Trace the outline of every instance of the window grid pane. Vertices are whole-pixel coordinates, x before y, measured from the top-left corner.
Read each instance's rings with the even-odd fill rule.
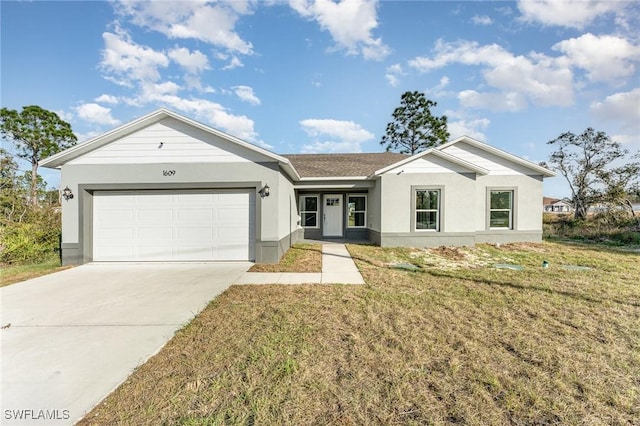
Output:
[[[489,224],[489,228],[495,228],[512,229],[513,227],[512,223],[513,205],[513,191],[509,190],[498,190],[490,192]]]
[[[300,196],[300,208],[301,224],[303,227],[318,228],[318,223],[317,219],[318,215],[318,207],[319,197],[314,195],[315,196]]]
[[[440,202],[440,190],[416,190],[415,227],[416,230],[432,230],[439,231]]]
[[[348,196],[348,227],[366,227],[366,222],[365,220],[366,216],[366,196]]]

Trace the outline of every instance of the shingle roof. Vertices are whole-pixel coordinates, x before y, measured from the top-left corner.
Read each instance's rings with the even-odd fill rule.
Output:
[[[301,177],[344,177],[369,176],[378,170],[404,159],[409,156],[403,154],[388,152],[381,153],[334,154],[297,154],[281,155],[290,161]]]

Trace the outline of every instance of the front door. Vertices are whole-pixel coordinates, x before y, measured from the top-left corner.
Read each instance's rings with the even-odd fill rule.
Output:
[[[343,219],[342,194],[324,194],[323,199],[323,237],[339,237],[343,236]]]

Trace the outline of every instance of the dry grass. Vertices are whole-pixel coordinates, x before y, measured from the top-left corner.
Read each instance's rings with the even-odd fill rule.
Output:
[[[178,332],[162,351],[143,366],[80,423],[86,424],[248,424],[335,425],[370,424],[451,424],[494,425],[571,424],[575,425],[640,424],[640,255],[612,250],[547,243],[538,245],[482,246],[453,253],[444,250],[386,249],[370,246],[348,246],[368,285],[362,286],[234,286],[217,298],[193,322]],[[508,259],[525,267],[524,271],[496,270],[490,264]],[[387,266],[395,262],[410,262],[423,268],[418,272],[400,271]],[[453,263],[470,262],[466,267],[429,266],[436,256]],[[585,273],[562,270],[562,265],[581,265],[593,268]],[[539,267],[544,259],[550,262],[548,270]]]
[[[304,273],[306,272],[313,273],[322,271],[322,244],[296,244],[284,254],[279,263],[275,264],[255,264],[249,270],[249,272],[299,272]]]
[[[0,265],[0,287],[2,287],[19,282],[67,269],[72,266],[61,266],[58,257],[55,257],[39,264],[21,265]]]

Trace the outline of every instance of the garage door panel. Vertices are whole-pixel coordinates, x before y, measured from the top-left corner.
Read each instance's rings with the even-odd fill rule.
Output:
[[[173,205],[174,200],[174,196],[172,193],[164,192],[159,192],[152,194],[141,194],[141,196],[137,197],[137,204],[140,206],[149,206],[153,207],[162,206],[169,206]]]
[[[196,192],[197,193],[185,194],[178,194],[176,195],[178,202],[184,205],[189,205],[198,206],[204,203],[210,204],[214,202],[215,195],[206,193]]]
[[[107,261],[120,260],[123,256],[129,258],[133,258],[134,256],[133,248],[131,246],[123,245],[118,245],[116,246],[104,246],[94,250],[94,258],[98,258],[102,260]]]
[[[156,225],[162,226],[166,226],[172,222],[173,218],[173,210],[165,208],[161,209],[152,210],[152,209],[145,208],[138,210],[138,222],[147,224],[147,226]]]
[[[248,229],[241,227],[227,227],[223,228],[218,228],[216,234],[217,239],[231,242],[236,243],[245,241],[248,237]]]
[[[181,224],[188,224],[193,223],[197,224],[204,223],[211,224],[213,220],[214,214],[211,208],[207,209],[195,208],[189,208],[177,211],[176,221]]]
[[[253,245],[255,226],[252,219],[255,215],[255,196],[252,191],[237,192],[208,190],[177,191],[122,191],[118,192],[98,191],[94,192],[94,260],[125,261],[160,261],[253,260],[255,251]]]
[[[155,228],[144,228],[138,228],[137,237],[139,241],[144,241],[148,245],[153,245],[162,244],[166,245],[170,247],[172,245],[173,237],[173,229],[164,227],[162,228],[159,227]]]
[[[130,209],[106,209],[98,211],[94,217],[94,221],[96,221],[99,225],[108,226],[113,226],[132,225],[135,220],[133,211]]]
[[[239,206],[246,205],[249,201],[249,194],[247,193],[242,194],[234,193],[221,193],[215,195],[215,201],[217,205],[228,206],[238,205]]]
[[[131,243],[134,239],[135,230],[130,227],[110,227],[106,228],[98,228],[96,232],[94,232],[94,239],[98,239],[102,241],[106,244],[109,244],[109,242],[118,242],[120,246],[124,244],[127,245]]]
[[[200,244],[205,243],[212,241],[214,234],[212,227],[185,227],[183,228],[177,228],[176,237],[176,242],[180,245]]]

